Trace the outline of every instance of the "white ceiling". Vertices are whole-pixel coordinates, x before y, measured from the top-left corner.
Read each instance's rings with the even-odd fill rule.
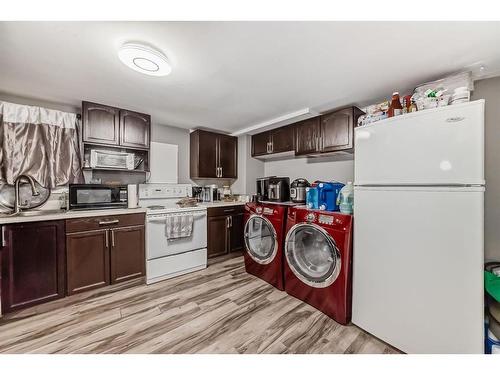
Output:
[[[389,96],[393,90],[406,91],[418,84],[467,67],[484,64],[486,75],[500,75],[500,23],[454,22],[410,22],[400,23],[378,22],[26,22],[0,22],[0,92],[77,106],[83,99],[149,113],[156,123],[189,128],[204,127],[233,132],[308,108],[314,111],[322,111],[350,104],[363,104]],[[149,77],[131,70],[122,64],[117,57],[117,48],[126,41],[146,42],[165,52],[173,66],[173,72],[167,77]]]

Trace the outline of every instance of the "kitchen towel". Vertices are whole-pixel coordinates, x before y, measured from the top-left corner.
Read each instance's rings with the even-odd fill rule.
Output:
[[[171,215],[167,215],[166,219],[165,232],[167,240],[171,240],[181,238],[190,237],[192,233],[193,225],[193,214],[173,214]]]

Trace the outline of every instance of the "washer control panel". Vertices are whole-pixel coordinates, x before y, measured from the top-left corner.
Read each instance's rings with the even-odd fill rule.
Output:
[[[334,221],[334,217],[329,215],[324,215],[320,214],[318,218],[318,223],[323,224],[332,225]]]

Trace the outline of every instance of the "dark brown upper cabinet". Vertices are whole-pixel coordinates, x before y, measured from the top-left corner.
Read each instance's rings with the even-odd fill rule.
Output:
[[[296,144],[296,155],[310,155],[335,152],[340,151],[349,152],[353,152],[354,146],[353,138],[354,136],[354,128],[357,121],[358,117],[364,113],[356,107],[349,107],[306,120],[300,122],[295,124]]]
[[[118,146],[126,148],[148,149],[150,144],[150,137],[151,119],[149,115],[117,108],[95,103],[87,102],[82,102],[83,136],[83,141],[87,143],[97,144],[111,146]]]
[[[295,147],[294,126],[285,126],[276,129],[253,135],[252,138],[252,156],[255,157],[267,155],[271,155],[285,152],[294,151]]]
[[[237,178],[237,138],[222,134],[201,130],[195,130],[190,135],[190,178],[221,178],[232,179]]]
[[[119,125],[120,122],[119,109],[112,107],[90,102],[83,102],[82,105],[83,133],[83,141],[99,144],[112,145],[119,145],[120,134]]]
[[[320,122],[319,117],[316,117],[301,121],[295,124],[295,155],[304,155],[316,153],[320,151]]]
[[[150,140],[150,129],[151,119],[149,115],[125,110],[120,110],[120,145],[125,147],[140,148],[149,148]]]
[[[2,229],[1,253],[2,257],[1,268],[1,288],[2,308],[4,313],[35,305],[52,300],[64,297],[65,293],[65,254],[64,221],[48,221],[41,222],[4,225]]]

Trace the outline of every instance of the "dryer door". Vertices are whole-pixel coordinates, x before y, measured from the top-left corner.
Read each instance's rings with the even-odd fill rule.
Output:
[[[270,221],[265,217],[257,215],[252,215],[245,224],[244,233],[245,247],[248,254],[254,261],[260,264],[268,264],[274,259],[277,253],[278,247],[276,231]]]
[[[307,285],[312,287],[321,288],[327,287],[333,283],[339,275],[341,267],[341,261],[340,252],[334,240],[324,229],[317,225],[305,223],[301,223],[293,226],[289,231],[286,237],[285,250],[286,259],[290,268],[297,278]]]

